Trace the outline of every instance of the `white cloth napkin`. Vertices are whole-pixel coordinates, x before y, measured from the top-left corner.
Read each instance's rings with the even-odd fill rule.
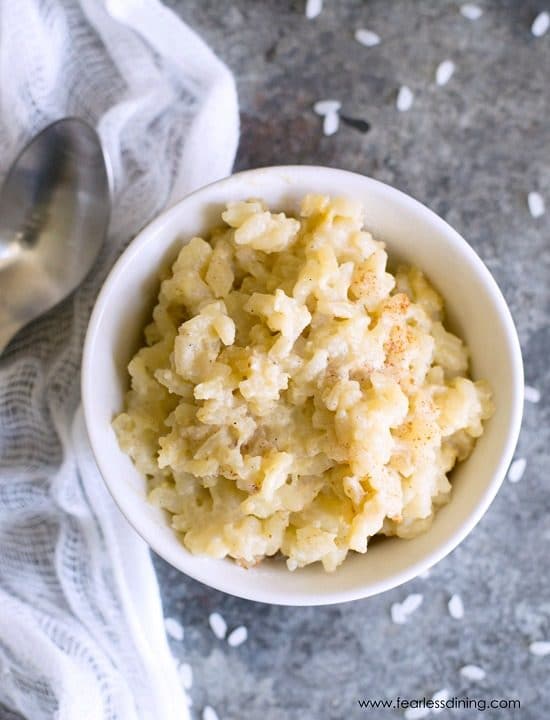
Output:
[[[187,705],[165,637],[159,592],[148,549],[120,514],[107,493],[90,453],[80,413],[72,423],[79,401],[79,370],[83,338],[91,307],[103,278],[127,242],[152,216],[193,189],[230,173],[238,138],[238,112],[234,83],[230,72],[177,16],[156,0],[0,0],[0,167],[3,174],[24,142],[51,121],[66,115],[80,116],[97,126],[112,165],[113,210],[109,236],[93,272],[72,297],[20,333],[0,358],[0,702],[31,720],[89,720],[186,719]]]

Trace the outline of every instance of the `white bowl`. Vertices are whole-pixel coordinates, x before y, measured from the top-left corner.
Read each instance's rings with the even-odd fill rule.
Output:
[[[391,187],[370,178],[337,169],[303,166],[280,166],[242,172],[198,190],[152,222],[132,242],[111,271],[99,295],[89,325],[84,350],[82,377],[83,406],[90,440],[98,465],[110,492],[129,522],[161,557],[186,574],[214,588],[251,600],[288,605],[320,605],[367,597],[404,583],[443,558],[465,538],[487,510],[501,483],[513,455],[520,428],[523,404],[523,375],[521,354],[515,327],[502,294],[483,262],[455,230],[419,202]],[[142,341],[142,330],[158,293],[160,265],[174,259],[183,239],[205,233],[216,222],[226,201],[256,197],[264,198],[271,208],[296,212],[300,199],[309,192],[343,195],[361,200],[366,209],[367,226],[377,239],[386,241],[390,259],[403,260],[422,268],[444,297],[449,325],[464,338],[471,351],[473,377],[489,379],[497,408],[470,458],[452,473],[452,501],[438,511],[430,531],[412,540],[387,539],[373,544],[365,556],[352,553],[333,574],[325,573],[319,563],[291,574],[283,562],[272,560],[246,571],[231,561],[192,556],[177,539],[162,511],[147,503],[144,480],[120,448],[110,422],[122,408],[128,384],[127,364]]]

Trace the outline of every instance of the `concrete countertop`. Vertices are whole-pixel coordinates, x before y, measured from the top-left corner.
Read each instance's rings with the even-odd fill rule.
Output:
[[[429,576],[372,599],[332,607],[294,609],[261,605],[223,595],[187,578],[155,558],[166,613],[185,625],[185,641],[172,644],[174,654],[193,667],[192,713],[198,719],[205,704],[213,705],[221,720],[336,720],[367,717],[379,719],[403,717],[403,710],[362,710],[359,699],[421,698],[446,687],[452,696],[491,699],[519,698],[522,710],[486,710],[479,718],[541,720],[550,714],[550,655],[538,658],[528,651],[531,642],[550,639],[550,499],[549,460],[550,330],[548,325],[550,265],[550,143],[548,71],[550,67],[550,32],[537,40],[530,32],[531,21],[548,4],[540,0],[479,0],[484,14],[476,22],[463,18],[455,1],[325,0],[325,10],[314,20],[306,20],[302,0],[253,1],[173,0],[168,4],[205,38],[235,73],[241,105],[242,135],[236,166],[240,169],[270,164],[305,163],[333,165],[376,177],[411,194],[448,220],[482,256],[505,294],[518,327],[524,355],[526,382],[543,393],[539,404],[527,403],[517,457],[527,458],[527,470],[519,483],[506,481],[485,518],[459,548],[433,569]],[[328,96],[343,101],[343,114],[370,122],[367,134],[344,124],[332,137],[325,137],[311,104]],[[250,637],[236,649],[217,639],[207,624],[210,612],[220,611],[231,628],[245,623]],[[408,624],[396,625],[390,619],[390,606],[413,592],[423,593],[423,604]],[[534,189],[544,195],[549,211],[538,220],[530,216],[525,196]],[[456,73],[445,87],[435,86],[435,68],[447,57],[456,63]],[[352,37],[359,26],[376,31],[383,41],[373,49],[360,46]],[[409,85],[416,97],[407,113],[395,111],[396,92],[401,85]],[[450,618],[446,605],[453,592],[461,595],[466,612],[462,621]],[[482,666],[487,676],[479,682],[465,681],[459,671],[466,663]],[[468,720],[477,716],[475,709],[445,711],[438,717]]]

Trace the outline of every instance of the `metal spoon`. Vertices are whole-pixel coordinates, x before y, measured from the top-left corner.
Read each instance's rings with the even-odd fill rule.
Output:
[[[97,257],[106,233],[110,212],[109,182],[105,159],[98,135],[93,128],[77,118],[66,118],[51,124],[31,140],[13,163],[0,192],[0,354],[18,330],[62,300],[79,285]]]

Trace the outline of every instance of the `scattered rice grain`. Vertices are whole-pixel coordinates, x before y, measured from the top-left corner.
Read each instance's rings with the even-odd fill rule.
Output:
[[[510,465],[508,473],[508,480],[513,483],[519,482],[522,478],[524,474],[526,467],[526,458],[519,458]]]
[[[471,20],[476,20],[480,18],[483,14],[482,10],[479,6],[469,3],[461,5],[460,12],[464,18]]]
[[[377,45],[381,42],[380,36],[376,33],[364,28],[360,28],[355,31],[355,38],[357,42],[366,47],[373,47]]]
[[[450,698],[450,694],[449,689],[443,688],[432,695],[432,700],[436,703],[444,703]],[[432,710],[432,714],[436,715],[442,713],[444,708],[440,706],[440,707],[435,706]]]
[[[325,136],[330,136],[336,133],[338,129],[339,125],[339,117],[337,112],[332,112],[324,115],[323,128],[323,132]]]
[[[402,603],[402,609],[405,614],[409,615],[416,611],[421,605],[423,601],[423,595],[419,593],[414,593],[409,595],[408,595]]]
[[[320,116],[324,116],[328,114],[338,112],[341,108],[341,102],[337,100],[329,99],[318,101],[313,106],[314,112]]]
[[[323,0],[306,0],[305,14],[307,19],[313,19],[320,15],[322,11],[323,7]]]
[[[170,617],[166,617],[164,621],[166,631],[167,635],[175,640],[179,641],[183,640],[184,634],[184,630],[182,626],[176,619]]]
[[[391,605],[390,612],[392,621],[396,624],[404,624],[406,621],[406,617],[402,610],[402,607],[400,603],[395,603]]]
[[[216,712],[211,706],[208,705],[203,708],[202,715],[202,720],[219,720],[218,716]]]
[[[541,394],[538,389],[531,386],[526,385],[524,389],[524,397],[526,401],[533,403],[538,403],[541,398]]]
[[[550,654],[550,641],[535,641],[529,646],[529,650],[533,655],[538,656],[545,656]]]
[[[179,676],[181,680],[183,687],[188,691],[192,686],[193,682],[193,678],[192,667],[187,663],[182,663],[178,669]]]
[[[537,192],[529,192],[527,198],[527,200],[529,211],[532,217],[536,219],[544,215],[545,211],[545,205],[543,197]]]
[[[453,61],[447,59],[440,63],[436,70],[436,84],[439,86],[443,86],[447,84],[451,78],[454,73],[455,69],[455,65]]]
[[[232,647],[237,647],[246,642],[248,636],[248,632],[246,626],[240,626],[233,630],[230,634],[227,639],[228,644]]]
[[[209,624],[211,629],[215,636],[220,640],[225,638],[227,631],[227,626],[226,622],[222,616],[218,612],[214,612],[209,615]]]
[[[464,666],[460,669],[460,673],[465,679],[473,681],[479,681],[483,680],[486,676],[485,671],[480,667],[472,664]]]
[[[402,86],[398,92],[396,104],[397,110],[400,112],[405,112],[409,110],[412,106],[414,101],[414,96],[412,90],[407,86]]]
[[[537,15],[533,22],[531,26],[531,33],[536,37],[540,37],[544,35],[548,30],[550,26],[550,15],[547,11],[543,11]]]
[[[457,594],[453,594],[450,599],[448,603],[448,610],[451,617],[458,620],[464,618],[464,608],[463,603],[461,597]]]
[[[396,624],[403,624],[408,621],[409,616],[415,612],[419,608],[423,601],[423,596],[418,593],[408,595],[402,603],[395,603],[391,605],[390,612],[392,621]]]

